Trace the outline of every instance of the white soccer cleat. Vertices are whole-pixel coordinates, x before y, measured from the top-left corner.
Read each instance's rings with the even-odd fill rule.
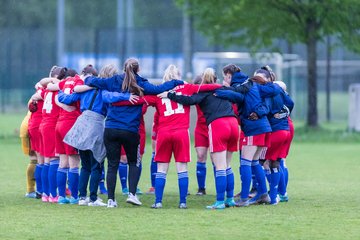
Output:
[[[88,206],[99,207],[104,207],[108,205],[104,203],[98,199],[97,200],[93,202],[89,202]]]
[[[128,203],[139,206],[143,204],[139,201],[139,200],[136,194],[134,196],[131,192],[130,194],[129,192],[128,197],[126,201]]]
[[[88,206],[89,202],[89,199],[84,197],[80,197],[79,200],[78,205],[81,206]]]
[[[113,208],[117,207],[117,203],[116,200],[109,199],[107,205],[108,208]]]

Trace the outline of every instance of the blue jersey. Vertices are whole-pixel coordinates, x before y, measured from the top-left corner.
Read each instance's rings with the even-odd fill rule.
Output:
[[[105,122],[105,128],[111,128],[120,129],[136,133],[140,132],[139,131],[140,120],[142,113],[142,105],[126,106],[118,106],[108,105],[106,121]],[[127,93],[122,90],[122,85],[125,75],[124,73],[120,75],[115,75],[109,78],[101,78],[92,76],[85,79],[85,84],[96,87],[100,89],[106,90],[112,92]],[[173,80],[157,86],[149,83],[147,79],[143,78],[136,74],[136,79],[137,83],[140,87],[144,89],[144,94],[156,95],[160,93],[171,89],[179,85],[183,84],[183,81]]]
[[[93,105],[91,109],[89,109],[90,105],[96,91],[96,89],[95,89],[80,93],[78,93],[66,94],[59,90],[58,97],[59,102],[69,105],[74,102],[80,100],[80,111],[82,112],[86,110],[90,110],[100,114],[104,116],[106,116],[106,112],[107,106],[108,105],[103,102],[102,94],[102,90],[97,89],[97,94],[94,100]],[[124,100],[128,100],[130,95],[129,93],[123,95]]]
[[[241,105],[238,104],[239,114],[240,114],[241,126],[242,130],[246,136],[252,136],[264,133],[271,132],[271,128],[269,122],[267,118],[268,110],[267,106],[262,102],[257,84],[251,82],[247,86],[248,90],[246,92],[242,92],[243,96],[243,100]],[[241,72],[237,72],[232,75],[231,86],[234,91],[235,91],[245,84],[249,82],[247,82],[248,77]],[[235,95],[229,90],[217,90],[216,93],[219,97],[232,101],[234,101]],[[250,120],[250,114],[254,112],[260,117],[256,120]]]
[[[285,107],[284,101],[283,90],[276,84],[271,83],[267,83],[263,85],[259,85],[260,93],[261,96],[264,100],[269,110],[268,119],[271,126],[273,132],[280,130],[289,130],[288,118],[288,114],[283,117],[279,117],[279,114],[284,113],[284,105]]]

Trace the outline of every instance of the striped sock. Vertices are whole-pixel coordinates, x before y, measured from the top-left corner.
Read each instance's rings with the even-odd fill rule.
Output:
[[[35,178],[37,191],[40,195],[41,194],[43,193],[42,184],[41,176],[43,167],[43,164],[37,164],[36,166],[35,173]]]
[[[125,164],[121,162],[120,162],[118,167],[118,171],[121,184],[122,188],[122,189],[127,188],[127,184],[128,170],[128,166],[125,162]]]
[[[48,177],[49,167],[50,167],[49,163],[44,163],[44,164],[41,177],[43,190],[43,193],[47,195],[48,197],[49,195],[49,181]]]
[[[71,196],[76,199],[78,198],[78,193],[79,175],[79,168],[70,168],[69,171],[68,175],[69,183],[69,187],[71,192]]]
[[[225,197],[225,193],[227,184],[226,170],[216,170],[216,187],[217,201],[224,201]]]
[[[234,175],[231,167],[226,169],[226,184],[227,182],[226,189],[226,197],[228,198],[232,198],[234,195]]]
[[[257,189],[259,194],[262,194],[267,193],[267,188],[265,176],[264,171],[261,165],[260,165],[258,160],[254,160],[252,161],[252,165],[251,167],[254,174],[256,178],[258,184],[258,188]]]
[[[241,199],[247,199],[249,195],[251,182],[251,174],[252,176],[251,167],[251,160],[248,160],[244,158],[241,158],[240,165],[241,184]]]
[[[198,184],[198,188],[201,189],[205,189],[206,175],[206,163],[198,162],[197,163],[196,169],[196,173]]]
[[[52,197],[56,197],[57,195],[57,172],[59,164],[59,159],[54,159],[56,160],[50,160],[50,164],[48,176],[49,180],[49,191]]]
[[[155,199],[156,197],[155,203],[161,203],[162,201],[164,189],[166,181],[166,175],[165,173],[157,172],[155,180]]]
[[[150,168],[151,178],[151,186],[154,187],[155,187],[155,180],[157,169],[157,164],[154,160],[155,152],[153,152],[152,155]]]
[[[57,184],[58,188],[59,196],[64,197],[66,197],[66,187],[67,177],[69,169],[70,168],[58,168],[57,175]]]
[[[187,172],[182,172],[178,173],[178,182],[180,197],[180,203],[186,203],[187,194],[188,190],[189,180],[188,176],[188,172],[186,171]]]
[[[270,185],[270,192],[269,194],[271,199],[271,203],[276,203],[276,199],[278,192],[278,186],[280,178],[279,168],[271,168],[271,173],[270,180],[271,178]]]

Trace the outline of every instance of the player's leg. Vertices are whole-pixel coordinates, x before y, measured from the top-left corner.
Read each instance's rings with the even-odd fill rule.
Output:
[[[97,195],[97,191],[99,183],[100,177],[101,179],[102,167],[102,163],[99,163],[94,157],[93,153],[89,150],[88,149],[89,153],[87,154],[89,154],[91,169],[90,184],[89,188],[90,192],[90,199],[89,206],[107,206],[107,204],[103,203],[101,199],[99,199]]]
[[[157,169],[157,163],[156,163],[154,158],[155,158],[156,140],[156,137],[154,141],[154,139],[152,139],[152,154],[150,168],[151,188],[150,186],[149,190],[145,193],[148,194],[155,194],[155,181]]]
[[[107,190],[105,186],[105,164],[101,164],[101,175],[99,185],[99,193],[102,194],[107,194]]]
[[[196,173],[198,185],[198,193],[197,191],[196,195],[206,195],[206,166],[207,154],[208,148],[206,147],[195,147],[197,156]]]
[[[171,139],[171,133],[169,133],[165,131],[160,131],[157,135],[156,149],[155,154],[155,161],[157,164],[157,171],[155,179],[155,202],[152,206],[152,208],[161,208],[162,206],[162,201],[164,189],[166,181],[166,177],[172,153],[172,147],[173,147]]]
[[[65,154],[60,154],[60,160],[59,167],[57,173],[57,183],[59,196],[58,203],[61,204],[65,204],[69,203],[69,199],[66,196],[66,187],[69,169],[69,160],[67,155]]]
[[[125,150],[128,162],[129,170],[128,180],[129,186],[129,193],[126,202],[135,205],[143,205],[138,198],[136,192],[138,188],[138,184],[140,176],[141,171],[140,167],[141,165],[141,161],[139,145],[140,145],[140,137],[138,133],[134,133],[127,131],[123,131],[121,139]]]
[[[37,158],[35,152],[31,151],[30,151],[29,155],[29,159],[30,161],[27,167],[26,173],[27,185],[27,191],[25,195],[25,197],[30,198],[36,198],[35,185],[35,171],[37,162]]]
[[[81,163],[81,167],[79,179],[79,203],[77,203],[81,206],[87,206],[88,202],[86,198],[87,196],[87,191],[88,183],[90,178],[91,170],[91,161],[90,150],[79,150],[80,159]]]
[[[121,185],[123,195],[128,195],[129,191],[127,186],[128,176],[128,163],[125,151],[124,151],[122,147],[121,154],[118,168],[118,172]]]
[[[157,171],[155,181],[155,202],[152,206],[152,208],[158,209],[156,208],[162,208],[162,206],[163,194],[166,182],[166,176],[168,171],[169,163],[170,162],[157,162]]]
[[[225,202],[225,195],[227,184],[226,169],[227,165],[226,160],[226,155],[227,151],[222,151],[220,152],[214,152],[210,153],[212,157],[213,162],[215,166],[215,176],[216,196],[216,202],[212,205],[206,207],[209,209],[224,209],[225,207],[224,200]]]
[[[117,204],[115,198],[115,191],[117,174],[120,158],[120,154],[121,144],[119,140],[119,134],[118,130],[114,129],[105,128],[104,135],[104,142],[106,149],[106,155],[108,160],[108,164],[106,176],[106,180],[108,193],[108,207],[117,207]]]
[[[43,191],[42,186],[41,175],[44,164],[44,158],[39,152],[35,152],[37,156],[37,163],[34,175],[35,175],[36,186],[36,190],[37,198],[41,198]]]

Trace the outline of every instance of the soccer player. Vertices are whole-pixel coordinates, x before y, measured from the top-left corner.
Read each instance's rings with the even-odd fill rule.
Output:
[[[29,110],[27,114],[21,123],[20,130],[20,134],[19,136],[21,140],[23,153],[28,156],[29,156],[30,161],[27,167],[26,175],[27,181],[27,191],[25,195],[25,197],[30,198],[38,198],[37,192],[35,192],[35,179],[34,174],[36,166],[37,161],[36,156],[34,151],[32,150],[31,145],[29,138],[28,128],[28,124],[31,114]]]
[[[38,101],[31,101],[28,106],[30,111],[32,112],[28,124],[28,131],[30,142],[31,147],[34,151],[36,155],[37,164],[36,165],[35,171],[36,191],[36,195],[41,197],[43,192],[42,187],[42,182],[41,177],[42,171],[44,164],[44,158],[42,154],[43,150],[42,149],[43,147],[41,134],[39,130],[39,127],[42,120],[42,116],[43,100],[39,99]],[[36,87],[36,91],[39,95],[45,89],[39,85]],[[60,67],[54,66],[51,72],[56,70],[60,72]]]
[[[157,111],[155,111],[154,116],[154,118],[152,128],[151,142],[152,148],[152,154],[150,168],[151,187],[149,189],[146,193],[147,194],[155,194],[155,181],[157,170],[157,164],[155,161],[155,156],[156,144],[158,125],[159,115]]]
[[[194,131],[194,136],[195,148],[197,156],[196,173],[198,185],[198,190],[196,195],[200,196],[202,195],[206,195],[206,168],[207,154],[209,146],[208,126],[207,126],[205,117],[199,105],[196,105],[197,117],[196,125]],[[194,81],[194,84],[202,84],[202,76],[197,76]]]
[[[74,110],[69,112],[62,108],[59,109],[59,117],[55,128],[56,136],[56,151],[60,156],[60,165],[57,174],[57,180],[59,195],[58,204],[77,204],[79,200],[78,199],[79,166],[80,159],[77,150],[73,147],[68,145],[63,142],[64,137],[73,125],[77,118],[80,114],[79,105],[75,103],[73,106]],[[71,94],[75,86],[83,84],[83,80],[79,76],[76,71],[72,69],[68,69],[66,73],[66,78],[58,82],[50,82],[47,87],[49,89],[53,91],[61,90],[67,94]],[[66,198],[66,188],[67,176],[69,180],[69,186],[71,193],[70,199]]]
[[[249,195],[252,176],[253,171],[258,183],[258,192],[257,203],[266,203],[270,202],[267,190],[265,175],[263,170],[259,163],[259,156],[263,148],[267,146],[271,129],[269,122],[267,118],[268,111],[260,96],[257,84],[247,80],[248,78],[244,76],[239,67],[234,64],[229,64],[223,68],[223,74],[226,79],[231,79],[231,90],[217,90],[216,95],[222,98],[237,102],[242,99],[236,100],[235,99],[239,98],[239,93],[242,93],[244,98],[240,113],[241,124],[241,128],[245,136],[242,143],[240,166],[241,184],[241,192],[240,199],[237,203],[237,207],[245,207],[250,205],[249,199]]]
[[[174,154],[178,175],[178,180],[180,196],[179,208],[183,209],[187,208],[186,202],[186,198],[188,190],[188,179],[187,164],[190,160],[190,140],[189,136],[190,106],[183,106],[166,98],[162,98],[155,96],[145,96],[136,104],[141,104],[145,103],[155,107],[159,115],[157,137],[155,160],[158,168],[155,180],[155,202],[152,206],[152,208],[162,208],[162,201],[166,178],[167,173],[172,154]],[[213,85],[201,86],[189,84],[184,84],[175,88],[174,91],[178,94],[191,95],[199,91],[213,90],[220,87],[220,85]],[[174,65],[169,65],[165,71],[163,79],[164,82],[168,82],[172,79],[181,79],[179,69]],[[114,103],[113,105],[119,105],[128,104],[125,102],[118,103]]]
[[[81,165],[82,165],[79,182],[79,206],[108,206],[97,197],[97,191],[102,172],[102,167],[106,153],[105,147],[103,143],[104,121],[106,114],[106,105],[103,103],[101,90],[91,88],[85,85],[86,86],[81,86],[88,90],[81,93],[74,93],[69,95],[62,92],[59,93],[59,101],[66,104],[71,104],[80,100],[80,109],[82,113],[74,125],[66,135],[63,141],[78,149],[81,159]],[[101,69],[100,74],[101,77],[108,77],[112,76],[118,72],[117,68],[112,65],[108,65]],[[89,65],[82,72],[82,76],[97,76],[97,71],[93,67]],[[87,193],[87,188],[90,177],[90,202],[86,199]],[[131,94],[124,94],[124,99],[128,100]],[[78,92],[80,87],[77,86],[73,89]]]
[[[278,204],[278,187],[280,179],[280,156],[282,151],[289,136],[288,113],[284,109],[284,96],[280,94],[282,90],[278,85],[274,83],[276,76],[268,65],[256,70],[252,80],[259,84],[260,95],[264,100],[269,110],[268,118],[272,131],[270,138],[270,143],[265,155],[266,163],[264,166],[265,170],[269,176],[270,190],[269,194],[271,200],[270,204],[274,205]],[[256,195],[250,202],[256,201]]]
[[[41,84],[45,89],[39,93],[35,93],[32,97],[32,101],[38,101],[42,99],[44,102],[42,110],[42,120],[39,128],[42,138],[43,146],[44,166],[41,173],[41,176],[43,192],[42,201],[45,202],[57,203],[58,199],[57,192],[56,173],[59,165],[59,158],[55,151],[55,128],[59,113],[59,106],[55,103],[56,91],[51,91],[46,88],[50,82],[49,78],[45,78],[40,81],[37,85]],[[57,78],[61,79],[65,76],[66,68],[62,68],[57,71],[51,71],[50,75],[51,79]]]
[[[128,167],[126,154],[124,149],[123,146],[121,150],[121,154],[118,171],[121,185],[122,189],[122,194],[127,196],[129,192],[127,187],[127,183]],[[145,126],[144,115],[147,110],[148,105],[143,105],[142,108],[142,114],[140,120],[139,130],[140,140],[140,156],[141,160],[140,167],[140,175],[141,177],[142,165],[142,159],[144,152],[145,154],[146,136]],[[136,194],[140,195],[142,194],[141,189],[137,188]]]
[[[138,151],[138,147],[140,142],[139,129],[142,106],[113,106],[109,105],[105,124],[104,141],[107,153],[108,163],[107,176],[108,198],[108,207],[116,207],[117,203],[115,199],[115,194],[116,178],[120,157],[121,146],[124,146],[127,157],[129,168],[129,194],[126,202],[136,205],[142,205],[136,194],[140,173],[140,156]],[[89,77],[85,79],[85,83],[92,86],[112,92],[128,92],[141,96],[145,94],[157,94],[173,88],[178,85],[183,84],[183,81],[170,81],[162,85],[156,86],[149,83],[148,80],[138,75],[140,69],[138,61],[133,58],[125,60],[124,69],[124,73],[119,75],[104,79],[96,77]]]
[[[239,129],[236,117],[233,111],[231,103],[228,101],[215,97],[212,92],[204,93],[198,93],[191,96],[185,96],[170,92],[168,93],[163,93],[170,99],[184,105],[184,106],[199,104],[200,107],[205,116],[209,131],[209,144],[211,157],[216,169],[215,175],[216,191],[217,194],[216,201],[213,205],[207,206],[207,209],[223,209],[227,206],[236,206],[233,198],[234,184],[234,176],[230,165],[233,152],[238,150],[239,133]],[[206,85],[208,84],[215,83],[217,78],[213,69],[207,67],[202,76],[202,83]],[[225,200],[225,191],[227,199]]]
[[[288,197],[287,191],[288,175],[288,169],[286,165],[286,158],[289,152],[292,140],[294,136],[294,128],[292,120],[290,116],[288,116],[289,131],[289,136],[286,141],[285,145],[282,149],[280,156],[281,160],[280,161],[280,178],[278,191],[280,199],[280,202],[287,202],[289,198]],[[291,98],[286,91],[286,85],[284,82],[280,81],[274,81],[274,83],[279,85],[282,88],[285,101],[284,103],[291,113],[293,109],[294,105],[294,103]]]

